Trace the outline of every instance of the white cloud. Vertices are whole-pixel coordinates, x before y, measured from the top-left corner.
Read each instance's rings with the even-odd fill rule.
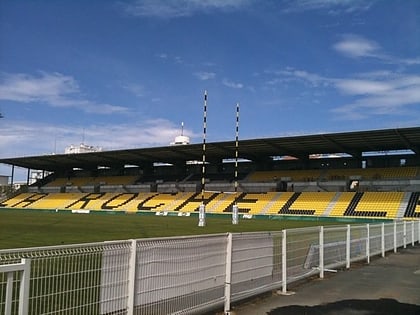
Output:
[[[168,57],[169,56],[165,53],[159,53],[161,54],[157,54],[157,58],[158,57],[162,59],[167,59]]]
[[[125,2],[124,9],[127,14],[134,16],[144,16],[164,18],[172,18],[192,16],[197,13],[204,13],[215,10],[222,11],[236,10],[248,5],[252,0],[135,0],[137,1]]]
[[[280,75],[285,75],[285,76],[294,78],[296,80],[300,80],[306,83],[309,83],[311,86],[316,87],[324,85],[324,86],[330,84],[330,79],[321,76],[316,74],[310,73],[306,71],[292,68],[287,68],[287,69],[275,72],[276,73]]]
[[[408,58],[402,58],[383,53],[380,46],[374,41],[368,39],[362,36],[351,34],[347,34],[349,35],[344,35],[342,40],[338,42],[333,45],[333,49],[347,57],[356,58],[364,58],[368,57],[377,59],[377,60],[387,64],[397,64],[410,66],[411,65],[416,65],[420,64],[420,57]]]
[[[73,145],[78,145],[83,142],[86,144],[101,147],[105,150],[110,150],[132,148],[158,146],[166,146],[173,141],[176,136],[180,135],[180,126],[173,123],[165,119],[152,119],[150,120],[140,121],[136,124],[117,124],[77,126],[73,125],[39,123],[30,121],[4,121],[0,126],[0,158],[4,158],[16,156],[38,155],[55,153],[59,154],[64,153],[64,148]],[[196,136],[191,130],[184,128],[183,134],[192,137]]]
[[[358,11],[365,11],[371,8],[375,1],[373,0],[309,0],[285,0],[284,2],[285,8],[282,12],[297,12],[317,10],[323,10],[330,14],[350,13]]]
[[[361,57],[377,57],[379,56],[377,52],[380,47],[374,42],[363,37],[355,35],[345,35],[344,39],[333,45],[333,48],[337,51],[347,56],[356,58]]]
[[[79,90],[77,83],[72,77],[65,76],[58,73],[54,73],[50,74],[46,73],[41,73],[41,77],[37,78],[26,74],[7,74],[3,76],[3,79],[0,85],[0,100],[9,100],[19,102],[29,102],[49,100],[58,98],[59,95],[73,94]]]
[[[394,117],[397,115],[419,115],[420,93],[420,75],[402,74],[397,74],[386,71],[380,71],[357,74],[352,78],[330,78],[300,70],[290,68],[280,71],[270,71],[276,77],[269,82],[289,80],[305,84],[315,88],[318,93],[320,88],[332,88],[337,92],[346,95],[352,99],[346,104],[337,104],[332,111],[337,119],[348,120],[353,120],[364,119],[378,115],[391,115]]]
[[[354,101],[338,108],[332,111],[341,114],[343,119],[349,119],[349,117],[366,118],[375,115],[409,115],[419,108],[420,100],[420,76],[402,75],[398,79],[384,80],[380,81],[376,80],[343,80],[336,86],[341,90],[359,97]],[[415,115],[419,115],[418,111]]]
[[[239,89],[241,89],[245,86],[242,83],[234,82],[230,80],[226,79],[223,79],[222,84],[230,88]]]
[[[72,107],[87,112],[100,114],[123,113],[127,111],[125,107],[102,103],[95,102],[81,98],[81,94],[79,86],[77,82],[73,77],[64,75],[59,73],[51,73],[41,72],[39,76],[34,76],[27,74],[3,74],[0,83],[0,100],[17,102],[22,103],[32,103],[37,102],[46,104],[52,107]]]
[[[216,77],[216,73],[212,72],[197,72],[193,74],[200,80],[204,81],[208,80],[213,79]]]
[[[355,95],[366,95],[381,94],[392,89],[392,85],[387,82],[375,81],[368,80],[350,79],[341,79],[336,81],[336,87],[341,91],[346,94]]]
[[[145,89],[143,85],[139,84],[131,83],[123,86],[124,89],[130,92],[136,96],[139,97],[143,97],[145,93]]]
[[[420,57],[414,57],[416,58],[412,58],[400,59],[400,62],[409,66],[412,65],[420,65]]]

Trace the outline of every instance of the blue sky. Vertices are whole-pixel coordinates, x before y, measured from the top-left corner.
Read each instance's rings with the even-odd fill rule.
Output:
[[[366,0],[133,0],[61,0],[2,0],[0,4],[0,112],[5,116],[0,121],[0,158],[57,153],[63,153],[65,147],[82,142],[108,150],[168,145],[181,131],[181,122],[185,123],[184,132],[194,144],[202,142],[203,122],[203,92],[208,90],[207,141],[235,140],[235,103],[240,102],[239,139],[420,126],[420,1]]]

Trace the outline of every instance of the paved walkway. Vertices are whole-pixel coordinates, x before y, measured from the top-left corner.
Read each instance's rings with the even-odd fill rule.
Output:
[[[398,253],[387,252],[385,258],[373,258],[370,264],[357,263],[349,270],[332,273],[326,273],[325,279],[315,279],[287,288],[296,294],[285,296],[274,294],[249,301],[244,304],[238,305],[232,307],[233,314],[242,315],[298,315],[302,314],[309,315],[333,314],[348,315],[382,315],[389,314],[420,315],[420,245],[416,244],[413,248],[410,244],[406,249],[399,249]]]

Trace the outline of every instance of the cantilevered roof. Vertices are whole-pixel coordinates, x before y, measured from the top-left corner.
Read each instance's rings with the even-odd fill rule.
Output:
[[[360,158],[364,152],[385,152],[403,150],[412,150],[416,155],[420,154],[420,127],[413,128],[402,128],[366,131],[309,135],[241,140],[239,142],[239,157],[255,161],[263,160],[275,156],[294,156],[300,158],[306,158],[312,154],[321,154],[344,153]],[[203,150],[202,144],[183,145],[145,148],[74,154],[62,154],[7,158],[0,159],[0,163],[31,169],[51,171],[68,170],[75,168],[88,169],[94,169],[101,166],[110,167],[122,167],[126,165],[135,165],[142,166],[157,162],[174,164],[181,163],[191,160],[202,160]],[[234,158],[235,154],[235,141],[227,141],[223,142],[214,142],[206,143],[206,160],[211,162]]]

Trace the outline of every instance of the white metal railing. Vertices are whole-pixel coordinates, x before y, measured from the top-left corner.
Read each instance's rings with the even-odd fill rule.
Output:
[[[28,314],[29,283],[30,277],[30,259],[21,259],[21,262],[12,264],[0,265],[0,274],[3,274],[5,278],[5,291],[1,294],[2,300],[4,296],[4,302],[1,303],[4,305],[4,313],[2,314],[8,315],[15,314],[24,315]],[[16,300],[16,295],[18,296]]]
[[[402,222],[293,229],[276,232],[235,233],[199,236],[145,239],[24,249],[0,250],[0,314],[14,315],[19,314],[99,314],[197,314],[212,310],[224,308],[225,314],[230,314],[231,303],[275,289],[287,294],[288,285],[295,281],[315,275],[323,278],[325,272],[333,271],[337,268],[350,268],[354,261],[365,261],[369,263],[372,256],[384,256],[387,251],[395,251],[399,248],[416,245],[420,240],[420,221]],[[19,275],[12,278],[11,273]]]

